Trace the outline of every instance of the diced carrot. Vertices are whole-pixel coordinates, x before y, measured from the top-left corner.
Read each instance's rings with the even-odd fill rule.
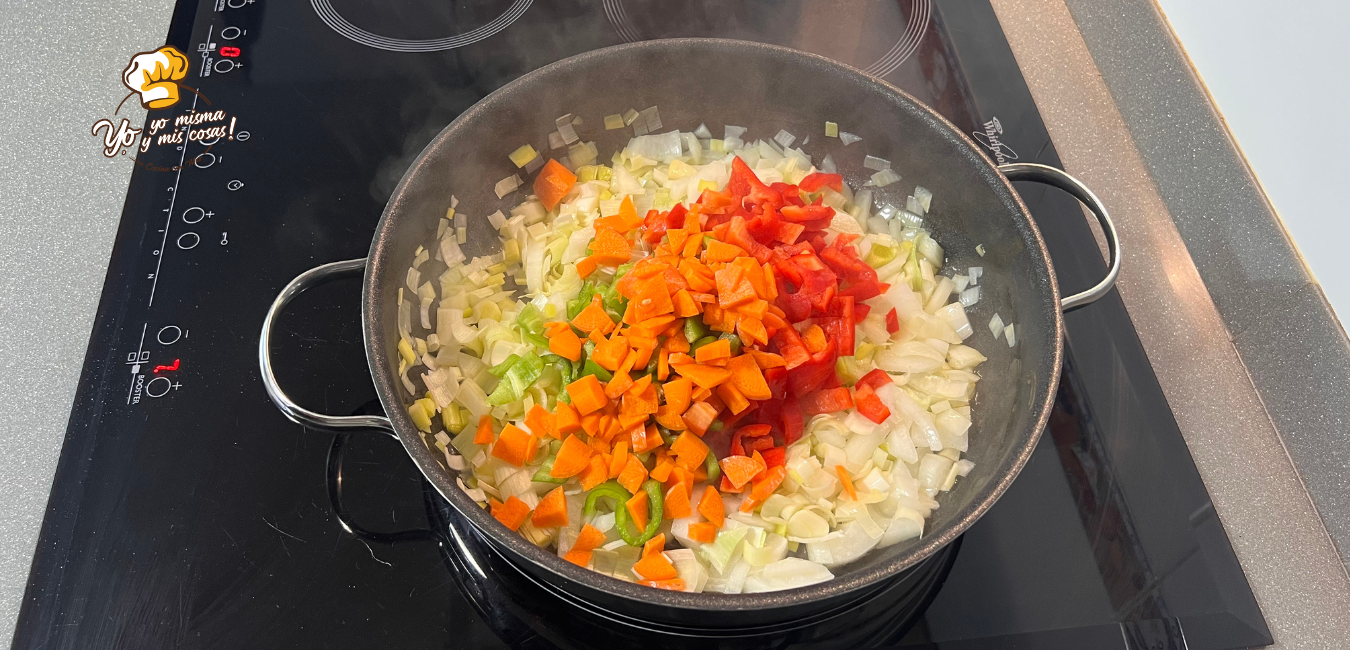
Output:
[[[524,522],[530,513],[530,508],[516,496],[511,495],[504,504],[494,499],[490,499],[490,512],[494,518],[513,531],[517,530]]]
[[[577,272],[580,278],[584,280],[597,270],[598,264],[593,256],[587,256],[578,261],[576,265]]]
[[[703,465],[710,448],[696,434],[686,431],[679,435],[671,445],[670,450],[677,458],[677,464],[691,471],[695,468]]]
[[[604,389],[596,375],[588,375],[567,385],[566,390],[579,414],[585,416],[594,412],[605,406],[608,402]]]
[[[601,226],[596,229],[596,235],[591,244],[591,249],[596,262],[601,265],[616,266],[627,262],[631,256],[631,246],[625,237],[613,228]]]
[[[547,210],[553,210],[577,182],[576,175],[554,159],[550,159],[540,171],[533,184],[534,191]]]
[[[572,320],[572,324],[579,330],[590,333],[594,330],[599,330],[601,334],[608,334],[614,327],[614,323],[603,307],[601,297],[597,294],[592,297],[591,303]]]
[[[576,435],[569,435],[564,441],[555,457],[554,463],[549,475],[556,478],[569,478],[577,475],[588,469],[592,454],[592,449]]]
[[[641,580],[637,583],[650,587],[664,590],[675,591],[686,591],[686,584],[684,580],[679,578],[665,580]]]
[[[681,481],[667,491],[663,504],[663,518],[668,519],[675,519],[690,516],[692,512],[689,490],[686,482]]]
[[[697,508],[699,513],[703,516],[712,524],[718,528],[723,526],[725,515],[725,509],[723,500],[720,494],[716,488],[709,485],[704,491]]]
[[[682,257],[687,258],[695,258],[699,253],[699,251],[703,243],[703,238],[698,236],[692,236],[687,238],[682,253]]]
[[[660,553],[664,551],[666,543],[666,538],[665,533],[659,533],[644,544],[641,556],[645,557],[654,553]],[[639,526],[639,529],[646,527],[645,526]]]
[[[661,349],[658,353],[658,358],[657,379],[664,382],[669,376],[670,369],[669,362],[669,351],[665,349]]]
[[[766,469],[761,476],[754,481],[751,496],[761,503],[767,499],[781,483],[786,475],[786,467],[782,465],[778,465]]]
[[[556,423],[556,416],[550,413],[539,404],[535,404],[528,413],[525,419],[526,426],[529,427],[531,434],[538,438],[542,438],[550,436],[560,438],[560,436],[555,435]]]
[[[695,364],[682,364],[674,366],[675,371],[688,378],[701,387],[712,388],[730,379],[730,372],[724,369],[709,365]]]
[[[605,394],[608,399],[619,399],[627,389],[632,386],[633,381],[627,372],[618,372],[605,386]]]
[[[493,419],[490,415],[486,414],[480,418],[473,440],[474,444],[487,444],[492,443],[494,437],[493,424]]]
[[[521,429],[508,423],[499,436],[497,441],[493,446],[492,455],[508,463],[519,467],[530,461],[533,455],[533,449],[536,445],[535,438]]]
[[[640,460],[633,455],[629,454],[622,471],[618,475],[617,480],[623,487],[632,493],[636,493],[640,491],[641,485],[646,479],[648,475],[647,471]]]
[[[557,405],[555,416],[555,426],[554,433],[555,437],[576,432],[582,430],[581,418],[575,407],[570,404],[559,401]]]
[[[580,474],[580,484],[583,491],[592,489],[608,479],[608,468],[603,458],[598,455],[593,455],[590,459],[589,466]]]
[[[618,369],[629,351],[629,345],[626,337],[615,334],[595,347],[589,357],[604,369],[612,372]]]
[[[756,350],[748,350],[748,353],[754,360],[760,369],[766,369],[780,367],[785,367],[786,363],[782,356],[772,353],[764,352]]]
[[[690,296],[696,303],[703,304],[713,304],[717,302],[716,296],[710,293],[690,292]]]
[[[627,511],[632,518],[637,530],[642,531],[647,527],[649,514],[649,501],[647,493],[639,489],[624,505]]]
[[[606,540],[605,534],[589,524],[585,524],[579,534],[572,547],[572,551],[578,549],[588,551],[594,550],[604,544]]]
[[[745,496],[742,500],[738,510],[744,513],[750,513],[763,502],[756,499],[752,496]]]
[[[717,409],[703,400],[692,405],[683,415],[683,419],[689,430],[700,436],[704,434],[717,416]]]
[[[765,283],[765,293],[762,297],[769,301],[775,300],[778,296],[777,286],[775,273],[771,264],[766,262],[762,267],[762,271]]]
[[[568,522],[566,499],[561,485],[552,490],[540,500],[531,518],[533,525],[539,528],[547,528],[559,526],[566,526]]]
[[[715,240],[711,240],[707,245],[705,256],[705,261],[710,262],[729,262],[748,253],[738,246]]]
[[[744,486],[738,488],[733,485],[725,474],[722,474],[718,488],[723,494],[732,493],[740,494],[744,491]]]
[[[673,367],[685,364],[692,364],[695,362],[693,357],[685,353],[679,352],[673,352],[670,356],[669,361]]]
[[[667,481],[671,472],[675,467],[674,463],[668,460],[665,460],[657,463],[655,467],[650,471],[649,477],[663,483]]]
[[[655,415],[657,423],[673,431],[684,431],[688,428],[682,417],[682,413],[670,405],[660,405]]]
[[[761,298],[764,298],[766,294],[763,271],[759,263],[752,257],[740,257],[731,261],[732,265],[739,266],[742,270],[744,278],[749,281],[754,289],[756,295]]]
[[[689,342],[685,338],[682,333],[668,337],[661,347],[671,353],[687,353],[690,348]]]
[[[725,383],[716,387],[715,392],[722,400],[733,414],[738,414],[749,408],[750,404],[749,400],[737,389],[731,383]]]
[[[767,313],[768,302],[764,300],[756,298],[751,300],[736,307],[735,311],[740,314],[758,320],[762,320]]]
[[[678,572],[674,566],[663,553],[655,553],[642,558],[633,566],[633,570],[644,579],[653,581],[672,580],[678,578]]]
[[[629,458],[628,449],[628,440],[619,440],[614,444],[612,454],[608,464],[610,478],[617,478],[625,467]]]
[[[688,536],[691,540],[702,543],[709,543],[714,542],[717,534],[717,526],[710,522],[701,522],[688,525]]]
[[[836,465],[835,469],[845,492],[852,500],[857,501],[857,494],[849,473],[843,465]]]
[[[656,275],[644,282],[633,300],[636,302],[635,313],[639,321],[674,312],[674,306],[671,299],[669,286],[662,275]]]
[[[690,317],[698,315],[700,311],[698,303],[694,301],[687,290],[682,289],[677,291],[673,299],[674,312],[677,317]]]
[[[810,353],[814,354],[823,350],[827,347],[828,342],[822,328],[817,325],[813,324],[802,333],[801,337],[807,349]]]
[[[672,407],[674,411],[681,414],[689,408],[693,384],[692,380],[686,377],[681,378],[667,382],[663,384],[663,390],[666,404]]]
[[[723,472],[733,487],[740,489],[754,478],[762,471],[764,466],[750,457],[738,455],[732,455],[721,459],[720,464]]]
[[[643,223],[642,218],[637,215],[634,203],[631,195],[626,195],[620,205],[618,216],[627,227],[626,230],[631,230],[637,227]]]
[[[695,358],[696,362],[701,364],[720,359],[726,359],[731,357],[731,348],[729,339],[720,339],[700,347],[695,353]]]
[[[749,355],[742,355],[729,360],[727,369],[731,374],[729,384],[748,400],[766,400],[771,399],[772,393],[754,357]]]
[[[634,348],[631,354],[633,361],[632,367],[642,369],[646,368],[655,349],[654,347]]]

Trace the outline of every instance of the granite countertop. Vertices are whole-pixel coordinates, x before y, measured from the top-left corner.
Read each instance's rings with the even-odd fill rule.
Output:
[[[1339,434],[1350,424],[1350,344],[1310,277],[1152,3],[1147,0],[991,0],[1066,168],[1089,184],[1115,214],[1125,256],[1118,287],[1279,648],[1333,648],[1350,637],[1350,440]],[[9,64],[0,74],[7,92],[0,115],[0,279],[0,393],[13,414],[0,425],[0,542],[13,551],[0,555],[0,636],[12,634],[132,167],[129,161],[103,159],[87,130],[123,92],[118,76],[128,54],[162,44],[174,3],[167,0],[52,5],[0,0],[0,51]]]

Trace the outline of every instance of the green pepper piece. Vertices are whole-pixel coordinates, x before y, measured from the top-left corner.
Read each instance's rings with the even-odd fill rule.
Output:
[[[612,498],[615,502],[616,523],[620,512],[625,512],[624,503],[633,496],[617,481],[611,480],[597,486],[590,491],[583,506],[583,516],[589,518],[594,515],[598,501],[603,498]]]
[[[701,318],[685,318],[684,333],[687,341],[691,344],[708,335],[709,331],[707,327],[703,322]]]
[[[707,480],[709,484],[716,485],[721,475],[720,465],[715,454],[710,452],[706,457],[705,464],[707,475]]]
[[[594,375],[603,382],[608,382],[613,378],[613,374],[609,371],[600,366],[593,360],[588,358],[585,362],[582,372],[576,379],[580,379],[588,375]]]
[[[646,528],[635,535],[629,531],[627,509],[623,504],[619,504],[616,510],[615,524],[621,538],[631,546],[642,546],[656,535],[662,524],[663,506],[662,484],[654,480],[647,480],[642,485],[642,490],[647,494],[649,502],[649,509],[648,524]]]
[[[691,347],[688,353],[692,357],[698,349],[705,346],[713,343],[718,340],[717,337],[709,335],[701,338],[691,344]]]
[[[660,354],[659,353],[652,354],[651,358],[647,366],[643,372],[646,374],[652,374],[654,379],[659,367],[659,360]]]
[[[731,333],[722,333],[719,337],[719,339],[724,339],[730,342],[731,355],[735,356],[740,354],[742,347],[742,342],[738,335]]]

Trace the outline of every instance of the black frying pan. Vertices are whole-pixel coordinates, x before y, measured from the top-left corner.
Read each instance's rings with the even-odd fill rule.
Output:
[[[955,539],[991,507],[1026,463],[1045,424],[1056,390],[1062,358],[1063,310],[1092,302],[1110,289],[1120,269],[1115,232],[1104,208],[1086,187],[1057,168],[1026,164],[994,167],[971,140],[931,109],[889,84],[831,60],[787,48],[733,40],[675,39],[636,43],[581,54],[534,71],[487,96],[444,129],[409,167],[384,210],[367,258],[323,265],[298,276],[279,294],[264,323],[259,352],[263,379],[270,396],[290,419],[318,430],[378,429],[397,436],[430,483],[508,557],[532,575],[566,593],[635,618],[702,627],[768,625],[836,609],[867,593]],[[770,138],[781,129],[800,135],[821,133],[827,119],[864,138],[846,149],[837,138],[814,137],[806,150],[817,160],[830,152],[848,181],[855,187],[872,172],[861,167],[864,153],[887,159],[905,180],[877,191],[876,201],[897,204],[918,183],[936,195],[927,224],[955,267],[983,266],[983,298],[970,312],[975,334],[968,342],[988,357],[974,402],[969,457],[976,469],[941,498],[924,537],[873,551],[854,563],[832,569],[837,578],[814,586],[776,592],[736,595],[663,591],[621,581],[571,564],[506,529],[456,487],[455,475],[427,445],[405,412],[410,399],[397,376],[397,293],[418,246],[433,242],[453,192],[470,218],[465,253],[471,257],[493,253],[500,246],[497,233],[483,216],[520,200],[513,194],[500,201],[493,192],[494,183],[516,171],[505,154],[554,130],[554,118],[571,112],[585,119],[585,139],[596,139],[603,159],[627,142],[628,130],[603,131],[601,116],[657,105],[665,128],[692,131],[701,121],[718,130],[724,123],[749,127],[747,139]],[[326,279],[364,272],[363,325],[367,356],[379,397],[389,418],[324,416],[295,405],[276,384],[269,358],[269,341],[276,315],[296,294]],[[1061,300],[1051,262],[1037,227],[1008,180],[1038,181],[1062,188],[1089,206],[1101,223],[1112,253],[1109,275],[1092,290]],[[994,339],[985,324],[994,313],[1017,325],[1017,346]]]

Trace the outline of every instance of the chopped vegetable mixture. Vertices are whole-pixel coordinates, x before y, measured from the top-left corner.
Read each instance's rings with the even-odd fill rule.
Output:
[[[660,589],[738,593],[790,588],[829,580],[831,570],[874,549],[920,537],[938,496],[974,467],[960,456],[967,448],[980,352],[961,343],[973,333],[965,311],[979,299],[979,270],[942,277],[943,251],[922,227],[934,198],[920,186],[902,209],[874,204],[870,188],[854,193],[839,174],[820,172],[785,130],[769,141],[745,142],[745,128],[728,126],[720,141],[708,129],[647,135],[661,126],[653,106],[626,147],[601,166],[594,143],[581,141],[568,115],[552,138],[570,145],[567,156],[541,164],[528,144],[510,154],[514,167],[539,170],[531,183],[513,174],[494,188],[503,197],[525,184],[533,190],[510,211],[487,216],[501,236],[501,253],[468,260],[461,250],[465,219],[453,199],[432,250],[419,249],[399,298],[399,375],[412,400],[407,413],[460,478],[460,486],[504,525],[579,566]],[[867,155],[871,187],[899,181],[889,162]],[[605,129],[623,128],[638,119],[616,114],[601,120]]]

